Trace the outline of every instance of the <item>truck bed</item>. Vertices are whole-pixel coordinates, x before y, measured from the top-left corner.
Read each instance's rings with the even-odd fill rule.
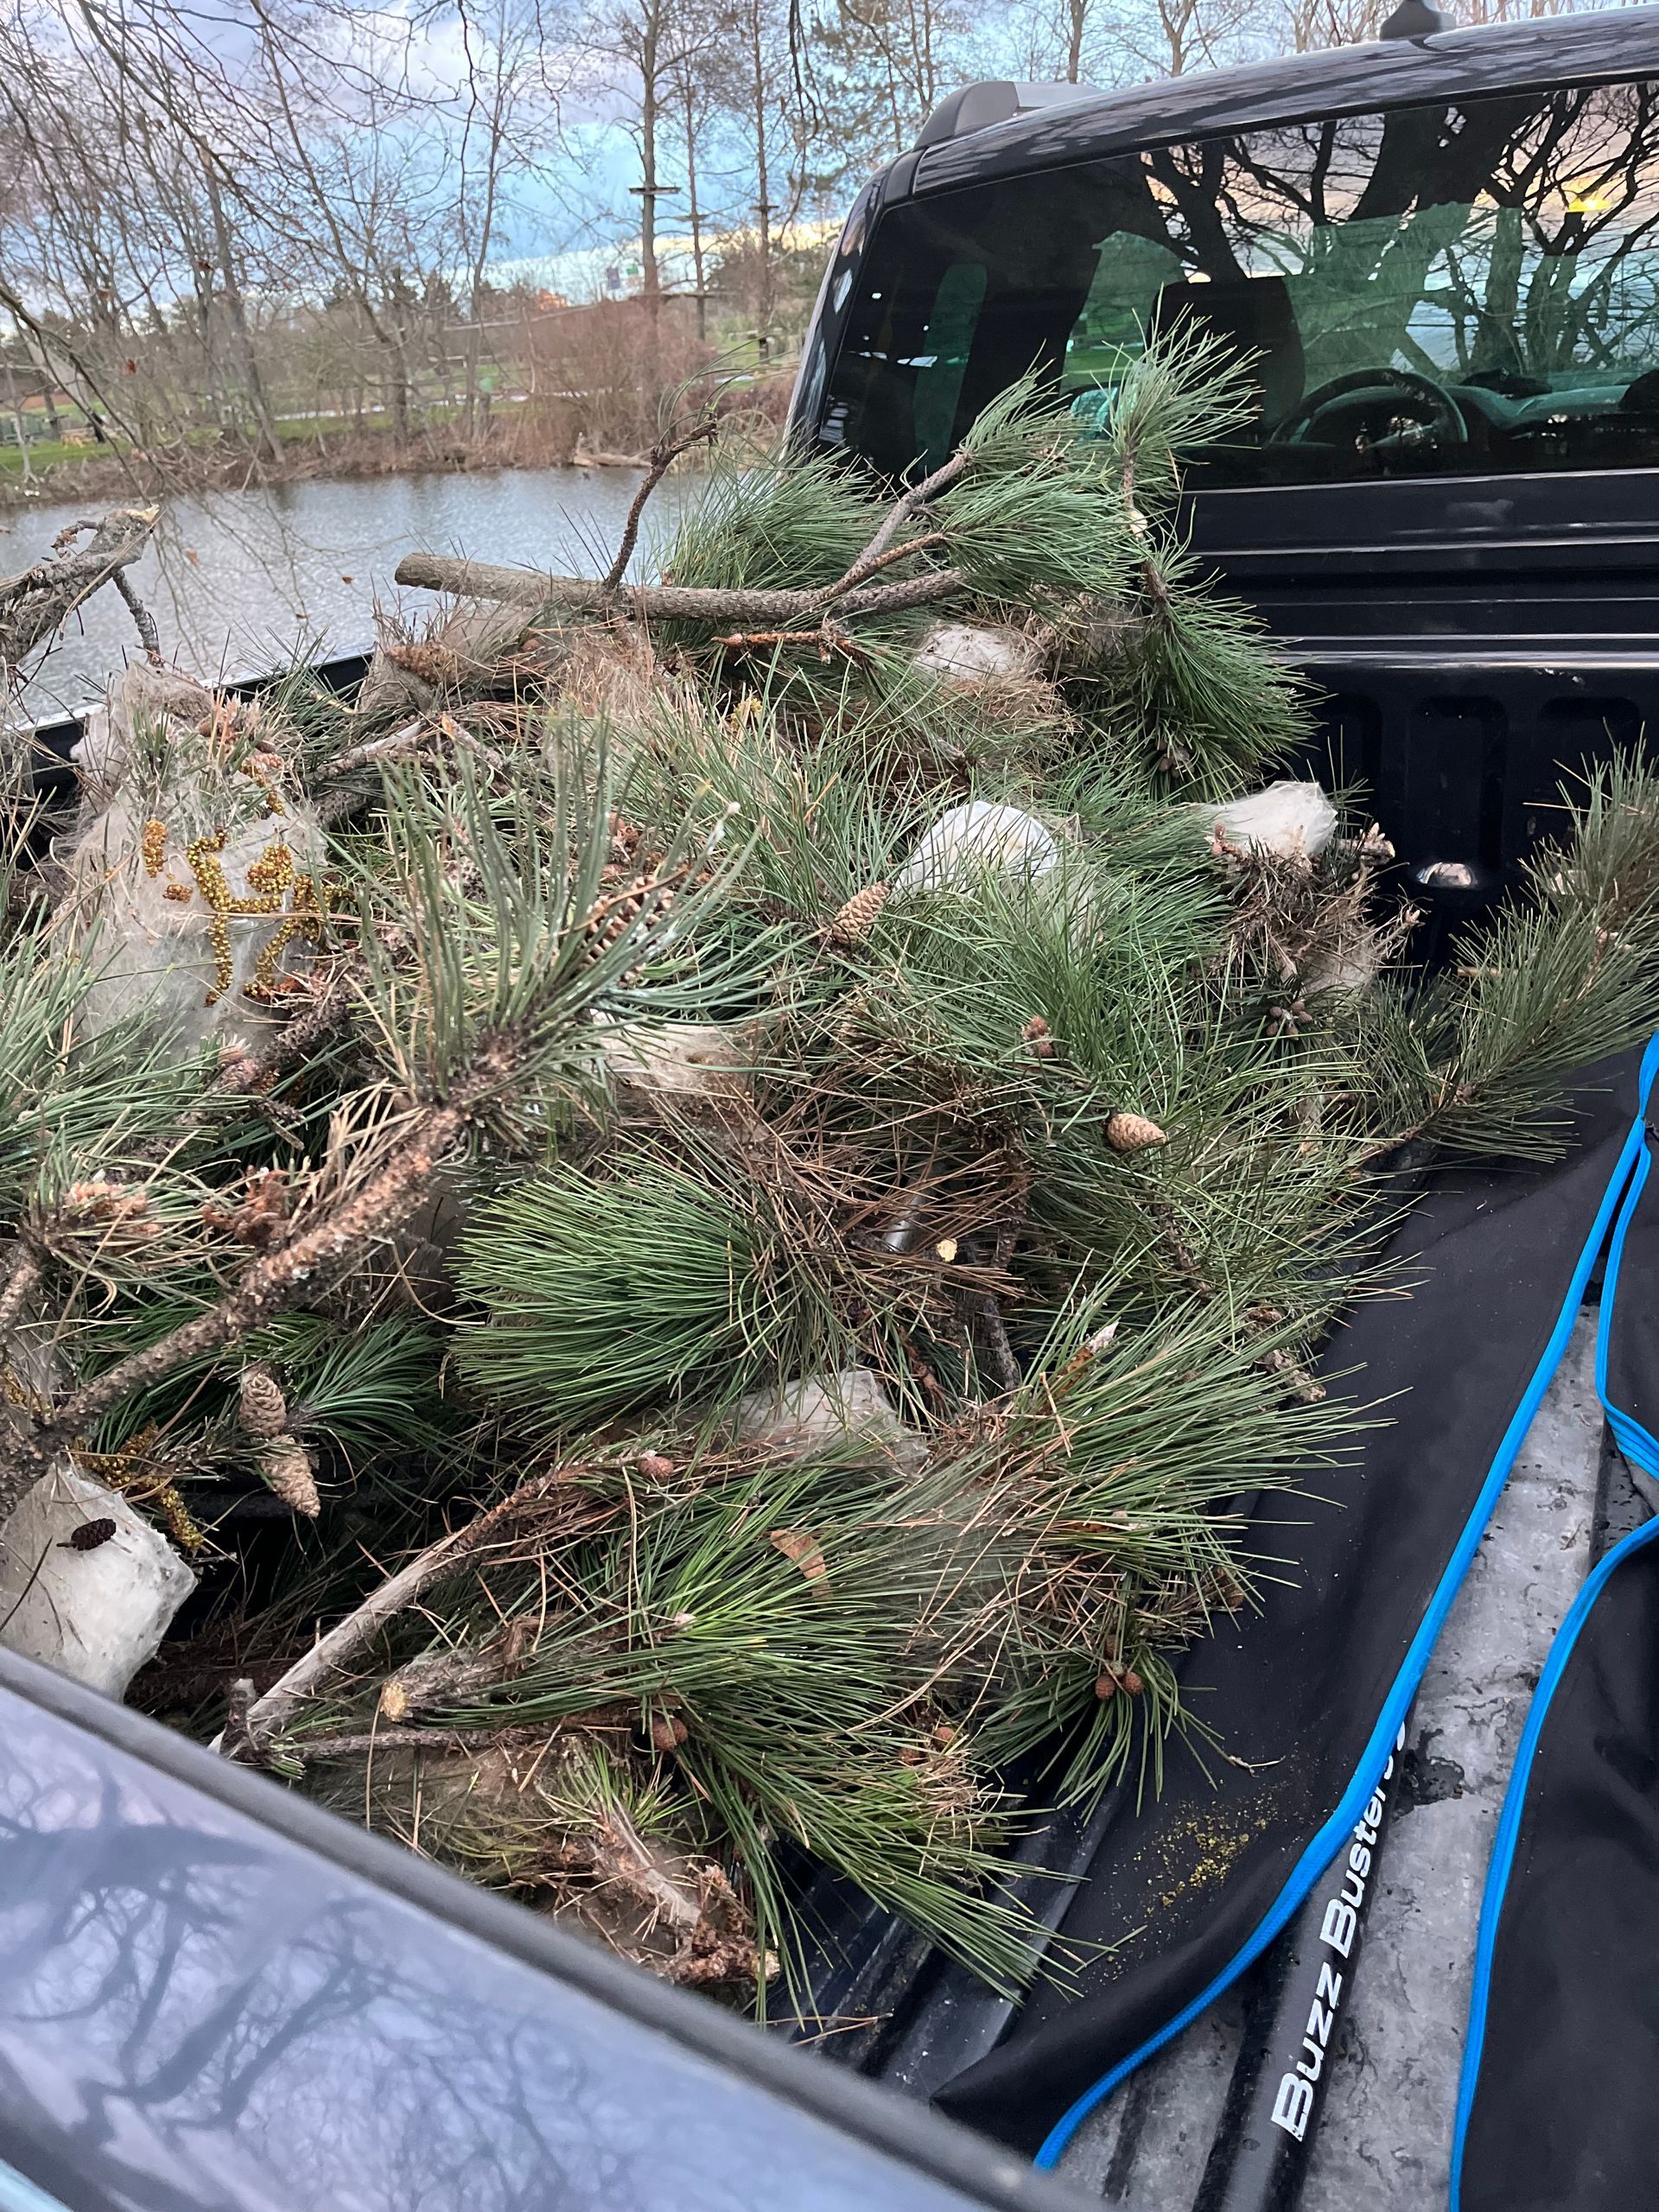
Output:
[[[1352,2001],[1338,2030],[1328,2096],[1308,2162],[1303,2212],[1443,2212],[1480,1904],[1492,1840],[1529,1700],[1554,1632],[1594,1561],[1651,1510],[1606,1434],[1595,1385],[1595,1308],[1586,1306],[1450,1618],[1414,1706],[1401,1789],[1382,1862]],[[1252,1987],[1248,1979],[1123,2086],[1080,2130],[1061,2167],[1074,2189],[1135,2212],[1205,2212],[1216,2202],[1231,2151],[1224,2119],[1228,2087],[1248,2034]]]

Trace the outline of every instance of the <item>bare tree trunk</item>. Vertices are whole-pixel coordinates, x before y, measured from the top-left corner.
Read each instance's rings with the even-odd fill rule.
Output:
[[[395,435],[400,445],[408,442],[411,427],[410,378],[405,353],[401,341],[389,340],[385,344],[387,368],[387,386]]]
[[[657,381],[657,353],[660,306],[660,274],[658,264],[656,239],[657,199],[660,191],[658,162],[658,128],[660,117],[659,65],[661,38],[661,11],[655,0],[648,0],[643,20],[639,61],[641,82],[640,142],[642,177],[640,232],[643,295],[645,300],[652,359],[650,366],[652,382]]]
[[[27,486],[34,481],[29,449],[28,427],[23,412],[16,396],[15,370],[8,356],[4,361],[8,407],[16,429],[20,452],[23,482]]]
[[[1074,85],[1081,82],[1082,48],[1086,24],[1088,0],[1068,0],[1069,32],[1065,80]]]
[[[750,82],[756,158],[759,272],[757,280],[756,319],[759,347],[763,366],[770,355],[770,325],[775,307],[772,256],[771,181],[766,105],[766,82],[761,18],[762,0],[748,0]]]
[[[255,422],[259,459],[274,463],[279,456],[277,435],[247,324],[245,308],[236,271],[233,243],[213,162],[204,156],[202,168],[213,225],[222,296],[238,368]]]
[[[44,415],[51,439],[55,442],[61,440],[63,426],[56,402],[56,381],[42,351],[32,352],[29,346],[29,334],[25,330],[22,334],[25,350],[36,363],[41,385]]]
[[[696,324],[698,340],[705,341],[707,334],[707,296],[702,211],[698,191],[696,156],[696,123],[694,87],[691,73],[692,65],[689,60],[684,64],[683,99],[686,181],[694,273]]]

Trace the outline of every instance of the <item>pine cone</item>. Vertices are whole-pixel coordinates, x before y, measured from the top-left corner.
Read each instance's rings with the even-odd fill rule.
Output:
[[[860,890],[840,908],[830,925],[829,935],[833,943],[851,946],[867,940],[890,893],[887,882],[876,881]]]
[[[285,1435],[275,1440],[259,1456],[260,1471],[270,1490],[296,1514],[315,1519],[320,1512],[320,1497],[309,1453],[294,1438]]]
[[[281,1438],[288,1427],[288,1409],[283,1391],[269,1368],[257,1364],[244,1370],[239,1381],[238,1418],[243,1430],[251,1436],[264,1439]]]
[[[1128,1111],[1116,1111],[1109,1116],[1105,1125],[1105,1138],[1111,1148],[1122,1154],[1130,1154],[1164,1145],[1167,1141],[1166,1135],[1158,1125],[1145,1116]]]

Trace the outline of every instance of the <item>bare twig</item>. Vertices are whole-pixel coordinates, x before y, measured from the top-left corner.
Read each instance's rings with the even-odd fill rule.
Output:
[[[156,623],[149,609],[138,597],[124,569],[118,568],[111,578],[114,587],[128,608],[138,632],[141,645],[150,665],[156,667],[163,665]]]
[[[718,421],[711,415],[706,415],[683,433],[667,435],[652,447],[647,473],[630,505],[615,558],[602,583],[607,593],[614,593],[625,577],[636,545],[644,508],[675,459],[697,443],[711,442],[718,433]]]
[[[998,1388],[1007,1393],[1020,1389],[1025,1377],[1012,1347],[997,1300],[992,1293],[984,1292],[973,1294],[969,1302],[976,1329]]]
[[[232,1681],[228,1690],[226,1724],[219,1739],[227,1758],[238,1758],[248,1764],[264,1764],[250,1726],[249,1717],[254,1694],[254,1683],[251,1677],[242,1676]]]
[[[896,500],[854,569],[882,555],[907,521],[967,473],[974,456],[960,449],[942,466]]]
[[[712,642],[730,650],[759,651],[797,645],[816,649],[820,659],[827,663],[836,652],[851,659],[868,658],[866,648],[827,622],[815,628],[804,630],[781,630],[736,632],[718,636]]]
[[[365,766],[382,762],[414,748],[426,733],[429,725],[419,717],[391,734],[350,747],[334,757],[327,765],[327,779],[332,781]]]
[[[586,1713],[562,1716],[531,1726],[520,1722],[460,1727],[396,1726],[315,1737],[283,1738],[274,1744],[269,1737],[256,1738],[262,1757],[308,1763],[357,1758],[389,1750],[411,1750],[439,1754],[479,1749],[540,1749],[550,1737],[563,1732],[629,1730],[637,1723],[637,1713],[614,1706]],[[220,1747],[226,1756],[234,1757],[227,1726]]]

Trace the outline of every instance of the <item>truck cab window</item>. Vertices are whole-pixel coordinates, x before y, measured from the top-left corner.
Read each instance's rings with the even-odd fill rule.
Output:
[[[1180,144],[900,204],[879,223],[820,421],[820,435],[891,473],[943,456],[988,398],[1033,365],[1059,388],[1086,426],[1109,418],[1115,384],[1152,334],[1186,325],[1216,333],[1249,367],[1259,403],[1254,424],[1202,465],[1205,483],[1345,481],[1390,475],[1659,465],[1659,85],[1635,81],[1317,120]]]

